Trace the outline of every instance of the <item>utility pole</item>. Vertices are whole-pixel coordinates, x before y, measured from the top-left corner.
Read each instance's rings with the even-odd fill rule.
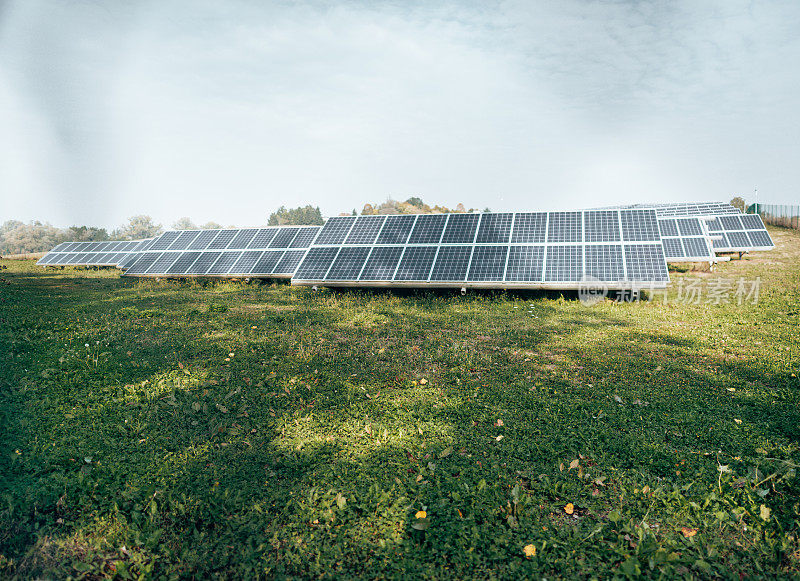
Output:
[[[754,187],[754,191],[756,204],[755,209],[756,207],[756,214],[760,214],[760,207],[758,204],[758,192],[757,187]]]

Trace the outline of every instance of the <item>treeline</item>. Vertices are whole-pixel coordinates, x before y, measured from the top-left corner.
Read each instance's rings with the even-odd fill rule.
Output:
[[[104,228],[85,226],[73,226],[66,228],[59,228],[45,222],[33,221],[26,223],[15,220],[9,220],[0,225],[0,254],[17,254],[41,252],[49,250],[62,242],[77,241],[130,240],[149,238],[157,235],[164,231],[164,227],[154,222],[150,216],[138,215],[130,218],[127,223],[109,231]],[[391,199],[379,204],[365,204],[361,211],[362,215],[469,212],[478,211],[472,208],[467,209],[460,203],[452,209],[439,205],[427,205],[420,197],[412,197],[403,202]],[[319,207],[307,205],[291,209],[282,206],[269,215],[267,222],[269,226],[292,225],[320,225],[325,222]],[[223,228],[219,223],[211,222],[197,225],[188,217],[182,217],[170,226],[177,230]],[[345,213],[341,215],[358,215],[355,209],[350,213]]]

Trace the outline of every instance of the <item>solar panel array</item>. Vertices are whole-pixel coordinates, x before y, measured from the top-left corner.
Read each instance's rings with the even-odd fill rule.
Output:
[[[679,217],[675,218],[659,218],[658,221],[662,244],[667,262],[716,262],[716,256],[711,247],[710,240],[705,227],[705,221],[698,217]]]
[[[506,288],[578,288],[587,280],[600,280],[610,288],[663,288],[669,280],[655,212],[649,209],[524,213],[488,213],[334,217],[328,220],[292,278],[292,283],[303,285],[416,286]]]
[[[93,242],[66,242],[59,244],[38,261],[36,265],[47,266],[117,266],[129,259],[145,248],[151,239],[144,240]]]
[[[126,265],[125,276],[149,277],[243,277],[254,278],[291,277],[320,230],[320,226],[281,226],[262,228],[202,230],[167,231],[159,236],[130,263]]]
[[[774,243],[766,229],[760,216],[756,214],[742,214],[736,215],[717,216],[707,222],[707,227],[712,240],[714,252],[739,252],[763,250],[769,250],[774,248]]]
[[[674,217],[686,217],[695,216],[702,217],[707,223],[706,231],[712,240],[712,247],[714,252],[745,252],[757,250],[769,250],[774,248],[774,244],[759,215],[755,214],[743,214],[731,204],[722,202],[704,202],[700,203],[640,204],[623,207],[630,208],[648,207],[654,209],[659,218]],[[676,242],[672,241],[666,243],[672,249],[677,250]],[[677,260],[668,256],[668,261],[673,262]]]

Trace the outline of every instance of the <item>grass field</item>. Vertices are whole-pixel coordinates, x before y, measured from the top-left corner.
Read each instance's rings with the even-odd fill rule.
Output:
[[[585,306],[573,298],[549,294],[333,292],[277,284],[209,283],[120,279],[115,271],[66,269],[45,271],[29,261],[0,263],[0,371],[0,577],[171,578],[291,577],[464,578],[694,576],[702,578],[781,577],[800,575],[800,486],[795,472],[800,462],[800,232],[772,229],[778,248],[719,265],[715,271],[675,271],[667,300]],[[708,292],[721,278],[761,280],[758,304],[737,304],[736,282],[724,304],[689,304],[678,296],[696,279]]]

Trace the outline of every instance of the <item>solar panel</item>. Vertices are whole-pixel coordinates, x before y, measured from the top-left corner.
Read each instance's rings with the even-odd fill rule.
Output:
[[[437,281],[465,281],[470,259],[473,250],[472,246],[440,246],[433,269],[430,275],[430,280]]]
[[[229,245],[229,248],[236,249],[245,249],[255,236],[258,232],[258,229],[245,229],[238,231]]]
[[[622,251],[622,245],[587,245],[585,248],[585,260],[586,278],[590,280],[607,281],[616,281],[625,279]]]
[[[225,249],[231,241],[235,236],[237,232],[236,230],[221,230],[215,238],[211,242],[207,247],[207,249]]]
[[[227,274],[230,269],[242,254],[242,251],[228,251],[222,253],[218,260],[209,268],[206,274],[211,275],[220,275]]]
[[[205,275],[211,267],[221,255],[222,253],[218,251],[204,251],[200,255],[184,273],[184,274],[195,275]],[[129,271],[125,274],[130,274],[130,269]]]
[[[291,276],[296,270],[300,262],[306,254],[306,250],[287,250],[275,268],[274,274],[289,275]]]
[[[372,244],[375,240],[384,223],[386,216],[359,216],[349,233],[345,242],[347,244]]]
[[[610,211],[588,211],[584,213],[584,240],[587,242],[615,242],[620,241],[620,231],[619,216],[618,212]]]
[[[437,214],[427,214],[425,215],[418,215],[417,219],[408,241],[408,244],[439,244],[443,231],[449,215]]]
[[[549,224],[547,242],[578,242],[582,241],[582,212],[551,212],[549,216]]]
[[[583,265],[583,247],[576,245],[563,245],[559,246],[548,246],[546,253],[546,263],[544,281],[559,282],[579,281],[584,280]],[[567,229],[571,229],[570,225]]]
[[[544,243],[547,225],[548,213],[516,213],[514,218],[513,229],[511,241],[516,244],[539,243]]]
[[[475,246],[467,278],[468,281],[502,281],[504,277],[506,263],[509,247],[507,246]]]
[[[128,270],[129,273],[138,274],[144,274],[162,254],[158,252],[147,252],[140,255],[140,257],[132,264]]]
[[[276,228],[259,229],[258,232],[247,246],[248,249],[267,248],[277,233],[278,229]]]
[[[709,239],[705,231],[703,218],[696,217],[686,217],[658,219],[658,226],[661,236],[661,240],[667,262],[673,263],[686,262],[716,262],[716,257],[709,243]]]
[[[475,239],[478,222],[480,218],[480,214],[450,214],[440,243],[447,244],[451,244],[455,243],[466,244],[472,243]]]
[[[760,216],[756,214],[745,214],[737,216],[719,216],[707,222],[707,227],[713,242],[715,252],[745,252],[753,250],[769,250],[774,248],[774,244],[766,229]]]
[[[365,262],[370,249],[367,247],[342,247],[327,274],[324,280],[346,280],[350,279],[357,280],[363,266]]]
[[[511,282],[538,282],[542,280],[544,259],[544,246],[512,246],[509,253],[506,271],[505,280]]]
[[[205,250],[212,241],[219,234],[220,230],[204,230],[206,231],[201,231],[199,235],[189,244],[188,249],[191,250]]]
[[[322,228],[315,242],[317,245],[330,244],[341,244],[345,239],[356,219],[355,217],[333,217],[328,219]]]
[[[696,218],[678,218],[677,223],[680,235],[683,236],[702,236],[703,232],[699,220]]]
[[[400,281],[424,281],[428,280],[437,252],[437,247],[433,246],[407,246],[402,256],[393,280]]]
[[[362,239],[361,234],[372,220],[359,222],[358,229],[350,219],[349,235],[328,236],[324,243],[318,238],[292,278],[292,284],[364,285],[519,287],[578,288],[587,277],[607,282],[610,288],[640,288],[652,285],[662,289],[669,280],[655,211],[638,209],[527,213],[474,213],[441,215],[391,216],[385,219],[373,243],[373,229]],[[628,259],[635,263],[628,272],[626,265]],[[679,235],[677,223],[673,222],[674,233]],[[679,236],[675,236],[678,247],[682,250]],[[362,245],[352,246],[353,241],[362,241]]]
[[[379,244],[405,244],[417,218],[417,215],[394,215],[387,217],[386,221],[376,241]]]
[[[157,273],[164,272],[176,261],[180,254],[174,253],[164,253],[157,259],[153,263],[145,272],[153,271]]]
[[[510,213],[490,213],[482,215],[476,239],[476,243],[482,243],[503,244],[509,241],[514,214]]]
[[[311,246],[320,231],[320,227],[313,227],[309,228],[301,228],[296,237],[292,241],[289,246],[289,248],[307,248]]]
[[[166,274],[171,275],[180,274],[186,272],[189,268],[202,253],[198,251],[188,251],[179,254],[175,262],[166,270]],[[129,270],[128,272],[125,274],[129,274]]]
[[[229,271],[229,274],[237,274],[241,275],[250,274],[264,251],[256,250],[243,251],[239,258]]]
[[[251,269],[250,274],[257,275],[267,275],[275,272],[275,268],[285,252],[273,250],[271,251],[264,251]]]
[[[403,252],[403,246],[390,246],[388,247],[374,247],[369,256],[359,277],[360,280],[379,280],[383,281],[392,279],[396,270]]]
[[[281,229],[270,244],[269,248],[288,248],[293,239],[297,236],[300,228],[292,227],[289,227]]]
[[[179,237],[180,233],[175,231],[164,232],[161,236],[160,235],[154,243],[150,248],[150,250],[166,250],[170,245],[173,242]]]

